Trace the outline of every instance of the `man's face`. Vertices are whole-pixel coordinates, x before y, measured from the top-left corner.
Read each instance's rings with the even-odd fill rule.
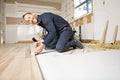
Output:
[[[33,14],[27,14],[24,16],[24,20],[27,22],[31,24],[36,24],[37,22],[37,16]]]

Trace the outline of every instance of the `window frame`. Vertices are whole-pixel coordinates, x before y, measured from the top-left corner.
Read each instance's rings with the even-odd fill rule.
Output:
[[[74,2],[74,18],[79,18],[87,15],[92,13],[93,11],[93,6],[92,8],[93,4],[93,0],[85,0],[81,2],[80,1],[80,0],[79,1],[79,4],[77,5],[76,6]],[[86,11],[86,13],[84,13],[78,16],[79,15],[75,15],[77,14],[75,10],[80,9],[78,8],[83,7],[86,9],[81,11]],[[91,5],[90,8],[91,7],[89,10],[89,4]],[[82,5],[87,5],[85,7]],[[79,11],[80,11],[81,10],[79,10]]]

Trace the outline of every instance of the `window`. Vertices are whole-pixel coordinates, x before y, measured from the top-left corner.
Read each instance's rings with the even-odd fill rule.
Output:
[[[74,0],[75,11],[74,12],[75,14],[74,15],[75,19],[80,17],[84,15],[92,12],[92,0]]]

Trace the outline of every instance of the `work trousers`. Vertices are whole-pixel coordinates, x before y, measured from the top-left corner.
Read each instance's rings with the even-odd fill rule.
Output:
[[[74,39],[73,38],[74,32],[73,32],[71,27],[64,27],[64,29],[63,29],[59,32],[58,36],[57,36],[51,41],[52,42],[45,46],[48,48],[56,49],[58,52],[63,52],[69,50],[70,47],[74,47],[75,45]]]

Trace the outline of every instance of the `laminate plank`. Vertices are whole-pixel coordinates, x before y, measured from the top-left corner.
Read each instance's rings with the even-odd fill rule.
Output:
[[[29,44],[28,43],[17,43],[17,44],[4,44],[4,45],[0,45],[0,80],[38,80],[38,78],[39,78],[39,80],[43,80],[40,77],[36,78],[36,75],[39,76],[39,75],[35,73],[34,69],[35,70],[34,68],[36,68],[36,67],[34,67],[34,64],[36,64],[37,65],[37,63],[35,63],[33,64],[33,62],[35,62],[35,61],[33,61],[33,58],[32,58],[33,56],[31,56],[30,48],[29,48],[30,43]],[[39,69],[37,69],[40,74]],[[35,56],[34,56],[35,57]]]

